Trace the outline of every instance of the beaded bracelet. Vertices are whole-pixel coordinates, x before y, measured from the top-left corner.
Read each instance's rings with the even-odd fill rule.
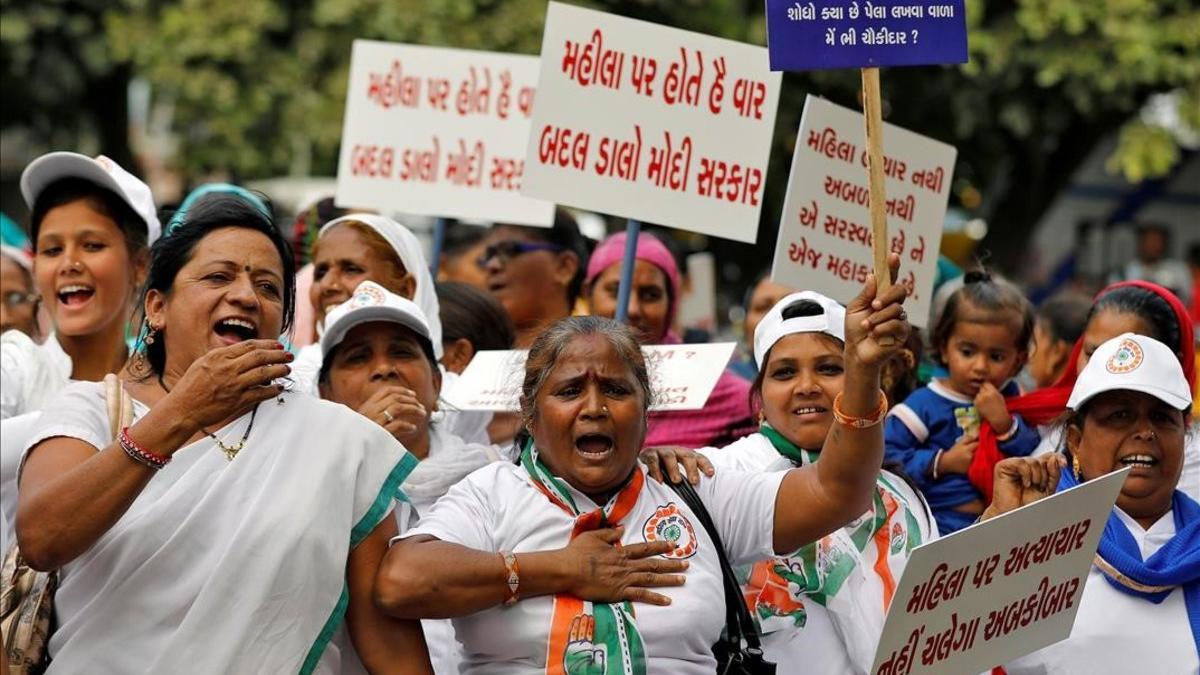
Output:
[[[835,420],[842,425],[858,429],[866,429],[880,424],[886,417],[888,410],[888,404],[886,394],[880,389],[879,396],[879,407],[870,416],[862,417],[857,417],[845,414],[841,408],[842,392],[835,397],[832,410]]]
[[[145,448],[132,439],[128,432],[128,427],[123,427],[119,435],[118,441],[123,450],[134,460],[146,466],[156,470],[160,470],[170,462],[171,458],[167,456],[160,455]]]
[[[519,573],[519,566],[514,553],[505,551],[501,551],[500,555],[504,563],[506,571],[507,594],[503,604],[505,607],[515,604],[518,600],[520,580]]]

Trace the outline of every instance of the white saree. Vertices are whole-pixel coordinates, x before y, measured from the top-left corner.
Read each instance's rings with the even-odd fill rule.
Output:
[[[58,626],[50,641],[51,673],[105,672],[120,673],[339,673],[342,655],[330,641],[343,622],[347,601],[345,573],[349,552],[390,513],[401,484],[416,462],[386,431],[346,408],[303,395],[288,394],[260,405],[244,449],[230,462],[212,439],[197,441],[176,452],[171,463],[154,476],[121,519],[86,552],[63,568],[56,603]],[[56,436],[73,437],[102,449],[110,443],[103,386],[97,382],[72,384],[47,408],[29,445]],[[238,442],[251,422],[249,413],[215,433],[226,445]],[[146,413],[145,405],[135,404],[135,419]]]

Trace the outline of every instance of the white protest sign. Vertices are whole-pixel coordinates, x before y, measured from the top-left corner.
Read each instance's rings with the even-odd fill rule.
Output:
[[[781,76],[769,71],[768,54],[764,48],[552,2],[547,11],[537,102],[534,109],[522,190],[523,194],[613,215],[751,243],[756,239]]]
[[[647,362],[654,400],[649,408],[654,411],[693,410],[703,407],[732,355],[737,343],[712,343],[644,346],[642,350]],[[527,352],[520,350],[482,351],[476,354],[446,397],[448,403],[460,410],[485,410],[511,412],[519,409],[519,400]]]
[[[872,272],[872,245],[863,114],[811,96],[807,97],[791,168],[771,275],[773,281],[794,288],[821,292],[845,304],[858,295],[868,274]],[[888,250],[901,256],[900,282],[912,293],[906,304],[910,322],[918,326],[928,326],[933,284],[956,152],[953,147],[885,123],[884,146],[889,241]]]
[[[913,549],[887,616],[871,673],[875,675],[948,674],[979,673],[1069,637],[1083,590],[1101,534],[1129,469],[1124,469]]]
[[[353,46],[335,198],[338,205],[435,216],[482,219],[549,227],[553,218],[553,204],[520,195],[531,113],[538,75],[537,57],[467,50],[436,48],[356,39]]]

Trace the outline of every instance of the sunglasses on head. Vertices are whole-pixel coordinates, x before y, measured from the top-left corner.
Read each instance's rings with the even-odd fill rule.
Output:
[[[541,251],[547,251],[556,253],[564,250],[562,246],[550,243],[530,243],[515,241],[502,241],[486,247],[476,262],[481,267],[486,266],[492,259],[497,258],[503,263],[513,258],[526,253]]]

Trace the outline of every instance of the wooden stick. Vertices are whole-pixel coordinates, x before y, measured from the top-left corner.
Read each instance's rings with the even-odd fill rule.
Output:
[[[889,246],[886,212],[886,192],[882,142],[882,125],[880,79],[879,68],[861,68],[863,105],[865,117],[869,180],[869,205],[872,229],[874,271],[880,292],[890,288],[891,282],[887,262]]]

